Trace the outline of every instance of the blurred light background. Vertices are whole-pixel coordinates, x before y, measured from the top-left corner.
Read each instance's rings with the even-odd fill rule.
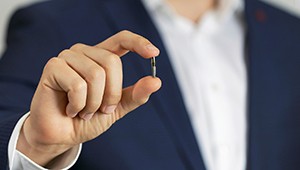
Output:
[[[40,0],[0,0],[0,55],[1,55],[5,47],[5,42],[6,32],[9,20],[11,16],[16,9],[30,4],[37,1],[42,1]]]

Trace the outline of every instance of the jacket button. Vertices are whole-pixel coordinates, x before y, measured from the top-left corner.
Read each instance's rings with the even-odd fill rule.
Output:
[[[255,17],[258,22],[265,22],[267,18],[267,16],[264,10],[260,9],[259,9],[255,11]]]

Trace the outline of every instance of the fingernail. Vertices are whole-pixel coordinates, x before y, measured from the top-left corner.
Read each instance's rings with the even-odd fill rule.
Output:
[[[67,116],[71,118],[73,118],[78,114],[76,111],[76,113],[73,111],[72,110],[69,104],[66,109]]]
[[[73,118],[78,114],[76,113],[68,113],[68,115],[67,113],[68,117]]]
[[[148,44],[146,47],[146,48],[156,54],[156,57],[159,53],[159,49],[152,45],[153,44]]]
[[[104,113],[108,113],[109,114],[114,112],[116,108],[116,105],[109,105],[111,106],[106,106],[104,110]]]
[[[94,114],[85,114],[82,118],[87,121],[91,119],[93,115]]]

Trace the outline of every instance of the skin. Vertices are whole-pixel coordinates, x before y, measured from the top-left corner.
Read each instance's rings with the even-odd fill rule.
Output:
[[[53,164],[54,158],[71,149],[78,148],[78,144],[83,143],[97,137],[104,132],[115,122],[128,113],[146,102],[151,94],[156,91],[161,87],[161,80],[151,76],[145,77],[139,80],[132,86],[122,89],[122,66],[120,58],[128,52],[132,51],[137,53],[144,58],[150,58],[158,55],[160,51],[146,39],[140,36],[127,31],[123,31],[95,46],[89,46],[82,44],[77,44],[69,49],[62,52],[56,57],[49,60],[45,67],[40,81],[32,101],[30,115],[26,120],[23,126],[17,145],[17,149],[40,165],[48,167]]]
[[[75,158],[79,144],[95,138],[110,128],[112,124],[136,108],[147,102],[151,94],[157,91],[161,86],[161,80],[150,76],[142,78],[133,85],[129,87],[122,89],[122,64],[120,58],[130,51],[138,54],[142,57],[147,59],[159,55],[159,50],[146,39],[138,35],[128,31],[123,31],[116,34],[104,41],[94,46],[90,46],[82,44],[76,44],[69,49],[63,51],[56,57],[49,60],[45,67],[31,104],[30,115],[26,120],[21,130],[17,145],[17,149],[36,163],[47,168],[60,168],[56,166],[59,163],[62,167],[68,165],[58,161],[62,155],[67,155],[66,164]],[[208,10],[214,7],[214,0],[190,0],[186,1],[178,0],[166,0],[172,6],[173,6],[176,12],[194,22],[198,22],[202,15]]]
[[[195,23],[199,22],[199,21],[204,14],[204,13],[213,8],[217,5],[217,1],[213,0],[167,0],[167,2],[177,13],[178,14],[182,16]]]

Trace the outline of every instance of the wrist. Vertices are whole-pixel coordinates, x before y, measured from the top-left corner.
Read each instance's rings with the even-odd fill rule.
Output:
[[[45,167],[47,167],[57,160],[55,159],[70,149],[72,146],[61,144],[56,144],[44,143],[43,141],[43,137],[36,134],[30,123],[30,115],[25,121],[21,129],[19,137],[17,143],[17,150],[21,152],[30,159],[39,165]]]

